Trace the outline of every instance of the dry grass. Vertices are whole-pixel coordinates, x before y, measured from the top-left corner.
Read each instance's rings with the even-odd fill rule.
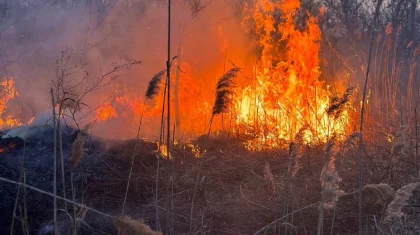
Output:
[[[153,231],[150,227],[142,221],[136,220],[131,218],[127,216],[122,216],[124,217],[119,217],[114,220],[114,224],[116,227],[120,232],[120,234],[125,235],[162,235],[162,233],[160,232]]]
[[[369,184],[365,186],[363,191],[365,198],[370,197],[374,199],[375,200],[375,204],[379,204],[383,206],[386,206],[393,198],[395,193],[394,189],[389,186],[388,184],[381,183],[379,184]]]
[[[120,231],[120,234],[125,235],[162,235],[162,233],[161,232],[157,232],[152,230],[149,225],[145,224],[144,221],[141,221],[133,219],[127,216],[123,216],[115,219],[114,222],[115,227]]]
[[[385,224],[390,223],[396,220],[399,220],[403,215],[404,217],[403,208],[407,205],[410,198],[413,194],[413,191],[418,187],[420,187],[420,182],[415,182],[417,183],[412,183],[407,185],[403,187],[397,191],[394,198],[388,206],[387,210],[386,211],[386,215],[384,221]]]

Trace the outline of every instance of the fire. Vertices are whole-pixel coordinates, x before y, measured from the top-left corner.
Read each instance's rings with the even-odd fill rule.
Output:
[[[6,111],[8,102],[13,99],[19,96],[18,92],[16,91],[15,84],[14,80],[10,78],[4,78],[0,83],[0,129],[8,128],[17,126],[22,125],[22,123],[11,115],[6,115]]]
[[[96,113],[96,119],[99,121],[105,121],[109,119],[114,117],[118,117],[118,115],[114,108],[110,102],[105,102],[97,108]]]
[[[298,0],[288,0],[281,2],[273,2],[269,0],[260,0],[255,3],[254,7],[245,9],[249,16],[245,19],[252,22],[259,39],[257,43],[262,50],[261,57],[255,67],[255,74],[256,82],[242,89],[236,98],[237,123],[239,132],[253,134],[253,141],[249,143],[249,148],[257,148],[263,146],[279,146],[293,140],[295,135],[302,129],[306,128],[305,142],[325,142],[333,134],[340,135],[345,133],[349,121],[347,109],[336,119],[329,117],[326,111],[329,107],[331,94],[329,87],[324,85],[320,80],[319,58],[321,33],[316,19],[308,14],[308,18],[305,29],[297,29],[294,17],[301,4]],[[280,12],[283,18],[282,22],[276,23],[274,15]]]
[[[345,92],[345,87],[338,84],[326,84],[321,78],[320,64],[321,34],[316,18],[307,13],[305,25],[297,27],[296,17],[301,5],[299,0],[272,1],[268,0],[257,0],[252,4],[246,5],[244,11],[245,17],[242,24],[246,32],[252,35],[254,45],[260,52],[255,55],[248,55],[242,50],[232,50],[228,48],[235,45],[235,41],[227,35],[220,25],[215,30],[220,45],[219,52],[225,58],[230,53],[228,57],[235,58],[234,62],[244,70],[252,68],[252,71],[244,71],[247,75],[252,74],[251,78],[244,75],[240,75],[229,113],[216,117],[211,131],[228,131],[251,140],[247,143],[247,147],[254,150],[263,148],[284,147],[294,140],[297,133],[303,133],[303,140],[308,143],[325,143],[332,136],[342,136],[347,133],[350,124],[350,113],[352,109],[347,103],[339,115],[329,115],[327,111],[335,97],[341,97]],[[171,75],[172,87],[175,87],[175,79],[179,77],[179,114],[181,135],[197,136],[208,133],[214,100],[214,89],[218,78],[231,67],[230,63],[206,64],[198,71],[190,65],[188,60],[182,60],[182,65],[173,66]],[[138,117],[143,114],[145,118],[160,120],[164,95],[164,84],[161,84],[160,94],[153,100],[144,101],[138,93],[130,93],[125,89],[116,92],[116,97],[113,102],[106,102],[97,109],[96,120],[103,121],[113,118],[128,116]],[[171,106],[175,107],[175,90],[171,90]],[[175,108],[171,108],[172,119],[175,123]],[[255,61],[250,64],[249,56],[259,58]]]
[[[35,119],[35,117],[32,117],[28,122],[28,123],[26,124],[31,125]]]

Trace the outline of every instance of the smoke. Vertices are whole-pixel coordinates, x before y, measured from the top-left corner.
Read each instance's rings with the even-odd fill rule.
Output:
[[[93,114],[96,107],[104,102],[113,102],[118,92],[123,92],[140,98],[144,97],[148,82],[153,75],[165,68],[167,52],[167,6],[165,1],[130,1],[126,0],[116,1],[66,1],[59,3],[55,1],[27,0],[0,3],[0,8],[5,5],[8,12],[0,14],[0,49],[2,53],[0,64],[0,77],[10,76],[16,80],[16,88],[20,96],[8,104],[8,112],[25,122],[31,118],[52,109],[50,89],[60,71],[57,71],[58,59],[65,53],[70,60],[65,65],[70,72],[66,79],[70,81],[82,81],[86,77],[85,85],[94,84],[98,77],[113,69],[115,63],[122,64],[133,59],[142,61],[141,65],[132,66],[130,69],[118,72],[116,77],[109,78],[108,85],[92,91],[82,99],[86,106],[81,107],[80,122],[93,122]],[[190,1],[173,1],[171,36],[171,55],[176,56],[181,45],[183,53],[182,62],[188,64],[195,80],[213,87],[219,77],[223,74],[226,49],[231,60],[243,67],[253,59],[247,56],[252,48],[241,26],[240,7],[229,1],[214,0],[195,15],[191,10]],[[129,112],[126,116],[102,122],[96,122],[93,129],[94,134],[109,138],[132,138],[138,122],[138,115]],[[155,138],[158,134],[156,117],[146,117],[142,136]],[[149,107],[155,105],[148,102]]]

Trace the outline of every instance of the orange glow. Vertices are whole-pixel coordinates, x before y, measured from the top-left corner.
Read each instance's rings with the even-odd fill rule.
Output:
[[[32,117],[28,122],[27,124],[29,125],[32,124],[35,119],[35,117]]]
[[[351,107],[347,103],[339,116],[330,117],[327,113],[332,97],[341,97],[347,88],[340,84],[326,84],[321,78],[320,64],[321,34],[316,18],[307,13],[305,26],[300,27],[296,26],[296,14],[301,5],[299,0],[272,1],[268,0],[255,0],[254,4],[246,4],[244,11],[244,18],[242,24],[244,31],[252,35],[253,40],[248,47],[255,47],[259,53],[249,55],[246,51],[234,48],[237,38],[229,38],[229,32],[219,25],[213,30],[220,42],[218,50],[221,60],[226,56],[234,59],[235,64],[244,71],[238,75],[232,106],[226,114],[215,117],[212,132],[228,131],[240,137],[247,137],[246,147],[253,150],[287,146],[300,130],[304,130],[304,141],[308,143],[325,143],[333,134],[339,138],[347,133],[351,123],[350,116]],[[173,88],[178,67],[182,71],[179,75],[179,96],[180,133],[195,137],[208,133],[214,99],[214,90],[219,77],[233,66],[229,61],[202,65],[198,71],[185,59],[181,65],[172,67],[171,79]],[[105,103],[97,112],[97,117],[100,121],[129,114],[140,116],[143,110],[145,118],[160,119],[162,109],[164,84],[161,84],[160,94],[153,100],[147,101],[143,109],[144,100],[137,98],[143,96],[118,94],[114,103]],[[175,107],[174,92],[171,88],[171,106]],[[171,108],[172,120],[175,120],[175,108]],[[158,125],[155,130],[158,134]]]
[[[114,108],[111,104],[110,102],[106,102],[101,105],[100,105],[96,111],[96,119],[99,121],[105,121],[111,118],[118,117],[118,115]]]
[[[304,31],[297,29],[293,18],[300,5],[299,0],[289,0],[274,3],[268,0],[261,0],[256,2],[254,7],[244,9],[250,15],[247,19],[255,24],[255,33],[259,36],[258,44],[262,50],[261,58],[255,67],[255,74],[256,80],[255,84],[251,84],[238,93],[236,108],[238,117],[236,123],[240,132],[250,134],[255,138],[247,144],[250,149],[265,147],[281,146],[293,140],[295,135],[303,128],[307,129],[305,137],[305,142],[325,142],[333,134],[340,135],[345,133],[349,121],[347,109],[342,113],[340,117],[336,119],[329,117],[326,111],[329,107],[331,94],[328,87],[319,80],[321,73],[319,67],[320,62],[319,57],[321,34],[316,18],[309,15]],[[282,13],[284,20],[276,25],[273,14],[278,11]],[[273,39],[273,35],[279,35],[280,42]],[[336,87],[339,91],[344,92],[344,87]],[[284,42],[284,48],[278,47]]]
[[[22,125],[22,123],[11,115],[6,115],[5,112],[7,108],[7,103],[11,100],[19,96],[17,92],[15,87],[15,83],[13,79],[9,78],[8,79],[4,78],[0,83],[0,129],[9,128],[17,126]]]
[[[0,148],[0,153],[8,151],[10,149],[15,147],[17,145],[14,143],[8,143],[10,144],[6,147],[2,148]]]

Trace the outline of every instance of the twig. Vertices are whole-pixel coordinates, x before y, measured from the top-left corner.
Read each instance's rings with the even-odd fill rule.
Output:
[[[123,203],[123,207],[121,213],[121,217],[124,213],[125,205],[126,205],[126,201],[130,184],[132,173],[132,171],[136,154],[139,140],[139,136],[141,128],[142,121],[144,112],[144,108],[145,106],[143,103],[143,109],[142,114],[140,118],[137,134],[136,139],[136,141],[132,157],[130,169],[125,194]]]

